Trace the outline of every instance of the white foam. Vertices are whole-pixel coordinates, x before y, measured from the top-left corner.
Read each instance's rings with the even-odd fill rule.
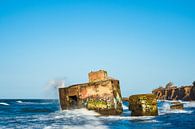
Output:
[[[55,125],[55,124],[44,127],[44,129],[53,129],[57,128],[68,129],[108,129],[101,121],[100,117],[96,117],[101,115],[98,113],[94,111],[90,111],[84,108],[82,109],[66,110],[59,112],[51,113],[50,116],[39,116],[38,120],[39,119],[40,121],[55,120],[53,119],[60,120],[60,119],[65,120],[63,125]]]
[[[0,105],[3,105],[8,106],[9,104],[8,103],[0,102]]]
[[[129,109],[128,106],[127,106],[123,104],[123,106],[122,104],[123,110],[128,110]]]
[[[100,115],[100,114],[94,111],[86,109],[87,108],[84,108],[80,109],[76,109],[72,111],[75,112],[81,115],[93,116]]]
[[[24,103],[22,101],[18,100],[18,101],[15,102],[19,103]]]
[[[100,116],[99,118],[103,120],[117,120],[115,121],[120,120],[150,120],[156,117],[154,116],[132,116],[128,115],[130,116]]]
[[[52,129],[52,126],[47,126],[45,127],[43,128],[45,129]]]
[[[192,112],[193,111],[180,110],[171,110],[167,112],[170,113],[182,113],[191,114]]]
[[[44,127],[44,129],[54,129],[58,128],[67,129],[110,129],[108,127],[101,125],[95,125],[94,127],[94,122],[92,125],[88,124],[88,125],[77,126],[73,126],[67,125],[61,127],[51,126]]]
[[[93,123],[80,126],[69,126],[67,125],[62,128],[64,129],[107,129],[109,128],[105,126],[100,124],[99,122],[93,122]]]
[[[162,107],[160,107],[164,110],[170,110],[170,103],[164,103]]]
[[[173,113],[182,113],[191,114],[192,112],[193,111],[187,110],[185,110],[185,108],[183,110],[177,109],[170,109],[171,102],[177,102],[175,101],[166,101],[166,103],[165,101],[161,107],[159,107],[159,115],[161,115]],[[179,102],[184,103],[184,107],[186,107],[185,105],[190,103],[188,102],[179,101]]]
[[[155,120],[147,120],[142,122],[147,123],[156,123],[160,121]]]
[[[16,101],[17,103],[24,104],[35,105],[40,104],[38,105],[42,104],[40,105],[49,104],[51,103],[47,102],[43,102],[45,103],[41,102],[26,102],[20,101]]]
[[[184,107],[195,107],[195,101],[191,101],[193,102],[184,102]]]

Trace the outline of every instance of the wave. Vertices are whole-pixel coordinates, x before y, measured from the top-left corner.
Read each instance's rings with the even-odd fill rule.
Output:
[[[21,100],[17,101],[16,102],[20,104],[24,104],[25,106],[25,104],[30,105],[40,105],[49,104],[53,104],[50,102],[32,102],[28,101],[30,102],[20,101]]]
[[[194,107],[195,107],[195,101],[191,101],[193,102],[184,102],[184,107],[191,107],[189,108]]]
[[[48,112],[52,112],[53,110],[45,108],[41,109],[43,108],[37,109],[28,108],[24,108],[20,110],[24,111],[22,112],[26,112],[30,113],[28,112],[35,113]]]
[[[50,117],[45,117],[43,116],[39,118],[40,121],[44,120],[48,121],[53,120],[57,121],[61,120],[65,121],[63,122],[64,124],[62,125],[58,125],[60,126],[53,125],[45,126],[44,129],[53,129],[57,128],[68,129],[102,129],[108,129],[108,127],[102,123],[101,119],[99,118],[100,114],[94,111],[90,111],[84,108],[82,109],[66,110],[59,112],[53,113],[55,114],[50,114]]]
[[[159,115],[162,115],[174,113],[183,113],[190,114],[194,111],[189,110],[185,110],[185,107],[189,107],[190,104],[185,102],[181,101],[179,102],[184,103],[184,109],[183,110],[179,109],[170,109],[171,102],[176,102],[174,101],[165,101],[167,102],[163,102],[163,105],[159,107]],[[192,104],[192,106],[195,106],[195,105]],[[189,104],[188,106],[185,104]]]
[[[8,103],[0,102],[0,105],[3,105],[8,106],[9,104]]]
[[[118,121],[122,120],[126,120],[130,121],[128,120],[135,121],[150,121],[150,120],[155,118],[157,116],[132,116],[128,115],[130,116],[104,116],[98,117],[104,121],[105,120],[113,120],[117,121],[120,120]]]
[[[123,110],[128,110],[129,108],[129,107],[123,104],[123,106],[122,104]]]
[[[66,125],[59,128],[66,129],[110,129],[108,127],[102,126],[98,126],[100,125],[95,126],[93,125],[94,123],[91,125],[91,124],[79,126],[76,126]],[[47,126],[42,129],[55,129],[59,127],[54,126]]]
[[[15,101],[18,103],[23,103],[23,101],[17,100],[19,101]]]

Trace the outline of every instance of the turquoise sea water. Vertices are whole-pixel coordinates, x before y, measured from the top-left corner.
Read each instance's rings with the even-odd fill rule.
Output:
[[[183,102],[185,109],[183,110],[170,110],[169,105],[170,107],[170,101],[158,102],[159,116],[131,117],[127,107],[126,103],[123,104],[124,111],[122,115],[118,116],[99,116],[98,113],[84,109],[78,109],[61,111],[57,100],[32,100],[28,99],[24,100],[14,99],[10,100],[6,100],[0,99],[0,129],[19,129],[23,128],[34,129],[34,128],[39,129],[45,128],[46,129],[128,129],[132,128],[139,129],[165,129],[169,128],[178,129],[191,129],[195,128],[195,102]]]

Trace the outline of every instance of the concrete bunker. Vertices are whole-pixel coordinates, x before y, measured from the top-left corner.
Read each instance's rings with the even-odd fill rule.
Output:
[[[74,96],[68,96],[70,101],[70,105],[71,107],[75,107],[76,108],[78,104],[78,98],[75,94]]]
[[[84,107],[90,110],[94,110],[104,115],[117,115],[121,114],[123,110],[122,107],[122,100],[120,88],[119,80],[108,78],[107,73],[107,72],[103,70],[98,70],[100,71],[91,72],[88,74],[89,78],[89,83],[78,84],[67,87],[61,88],[59,88],[59,94],[61,109],[63,110],[67,109],[82,108]]]

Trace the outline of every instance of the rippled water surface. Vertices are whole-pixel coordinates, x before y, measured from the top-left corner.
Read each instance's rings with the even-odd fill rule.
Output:
[[[135,117],[131,117],[127,107],[126,103],[123,104],[124,111],[121,116],[100,116],[98,113],[84,109],[78,109],[66,111],[60,111],[59,105],[57,100],[0,100],[0,128],[4,129],[5,128],[19,128],[17,129],[26,128],[34,128],[57,129],[115,129],[125,129],[134,128],[138,129],[142,128],[151,129],[149,128],[160,129],[170,128],[181,129],[191,129],[195,128],[195,102],[183,102],[185,109],[183,110],[170,110],[169,105],[170,107],[170,101],[158,102],[159,116]]]

